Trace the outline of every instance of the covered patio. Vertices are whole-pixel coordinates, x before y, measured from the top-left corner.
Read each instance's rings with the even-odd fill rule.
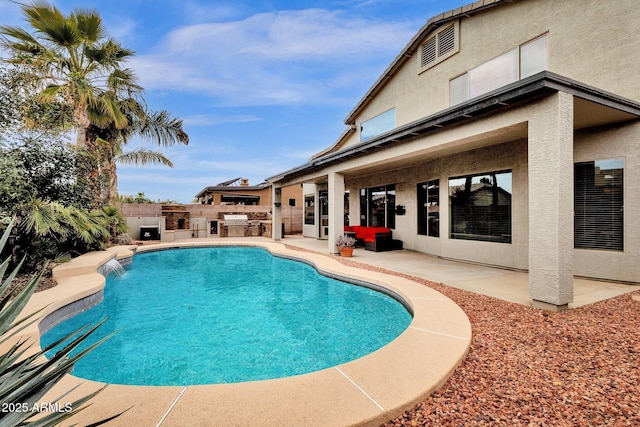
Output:
[[[378,253],[357,248],[348,262],[360,263],[372,268],[379,268],[408,275],[509,302],[530,306],[531,302],[529,295],[529,274],[525,271],[512,270],[445,259],[414,251],[406,250]],[[640,290],[639,285],[597,280],[580,277],[573,277],[574,300],[569,305],[570,309],[583,306]],[[298,236],[288,236],[281,242],[292,247],[319,252],[326,252],[326,241]]]
[[[392,196],[392,202],[384,206],[387,221],[392,218],[393,238],[403,241],[405,248],[438,257],[528,272],[528,303],[538,308],[564,311],[579,299],[580,290],[574,290],[574,275],[623,282],[638,282],[637,273],[633,267],[636,250],[634,241],[626,238],[624,251],[575,250],[574,241],[574,164],[601,158],[622,158],[618,146],[625,141],[627,130],[640,118],[640,105],[632,101],[553,73],[545,71],[356,144],[343,145],[344,136],[332,147],[312,158],[305,164],[268,179],[273,185],[273,219],[275,224],[281,220],[278,205],[281,187],[296,184],[308,185],[315,201],[315,222],[305,225],[305,235],[319,238],[324,245],[323,252],[336,253],[335,241],[344,231],[344,225],[373,225],[362,201],[363,191],[384,191]],[[462,240],[451,219],[457,218],[450,202],[453,181],[504,174],[508,177],[506,188],[509,200],[507,232],[493,241],[486,237],[479,238],[470,230]],[[436,237],[418,229],[420,202],[415,186],[436,182],[439,225]],[[632,228],[635,218],[628,216],[624,225],[626,229]],[[280,238],[275,227],[274,240]],[[619,267],[613,270],[607,267],[613,264]]]

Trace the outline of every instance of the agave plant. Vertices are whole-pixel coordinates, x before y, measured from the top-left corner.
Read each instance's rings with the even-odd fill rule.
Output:
[[[69,403],[62,404],[61,400],[67,393],[46,403],[50,406],[60,405],[64,410],[45,413],[38,411],[42,407],[39,403],[46,393],[65,375],[70,373],[78,360],[110,336],[84,350],[71,354],[77,347],[101,325],[104,321],[94,326],[86,326],[45,348],[35,352],[31,351],[31,345],[23,339],[17,338],[21,331],[38,320],[38,311],[16,321],[35,290],[45,270],[46,266],[39,273],[34,275],[23,290],[16,290],[13,282],[24,260],[2,281],[10,262],[9,257],[0,266],[0,334],[0,348],[9,348],[0,354],[0,426],[54,426],[87,407],[86,403],[102,390],[102,389]],[[0,240],[0,253],[2,253],[14,222],[12,219]],[[70,341],[53,356],[48,359],[43,355],[66,341]],[[120,415],[120,414],[94,424],[102,424]]]

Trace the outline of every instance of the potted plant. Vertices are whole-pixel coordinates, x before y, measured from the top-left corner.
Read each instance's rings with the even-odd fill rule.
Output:
[[[351,257],[353,251],[355,247],[356,239],[352,237],[346,236],[339,236],[336,242],[336,246],[337,246],[342,257]]]

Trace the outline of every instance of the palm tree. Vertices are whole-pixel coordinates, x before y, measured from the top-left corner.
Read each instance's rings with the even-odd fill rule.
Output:
[[[166,147],[179,143],[187,144],[189,139],[182,127],[182,121],[171,117],[165,110],[158,113],[149,112],[143,107],[142,88],[135,83],[135,77],[132,71],[123,67],[124,62],[135,53],[106,36],[98,11],[75,9],[67,18],[55,7],[42,0],[38,0],[22,6],[23,12],[34,31],[33,35],[18,27],[0,26],[1,45],[13,54],[8,62],[24,67],[40,82],[43,89],[38,95],[45,101],[62,101],[73,109],[75,125],[77,132],[77,146],[88,151],[95,159],[96,163],[93,171],[83,178],[98,182],[100,177],[108,179],[104,193],[94,195],[99,204],[117,199],[117,186],[116,163],[173,165],[163,154],[144,149],[126,153],[123,148],[130,136],[137,135]]]
[[[75,125],[77,132],[77,146],[82,147],[87,144],[86,131],[90,124],[89,110],[98,111],[112,120],[117,129],[128,126],[127,117],[119,107],[118,99],[132,97],[141,92],[142,88],[136,84],[132,71],[123,67],[125,61],[135,53],[121,46],[116,40],[107,37],[98,12],[93,10],[76,9],[66,17],[55,7],[42,0],[36,0],[21,6],[23,13],[34,31],[33,35],[20,27],[0,26],[1,45],[12,54],[8,62],[26,68],[40,81],[42,89],[40,95],[43,101],[62,101],[73,108]]]
[[[113,121],[109,121],[107,117],[92,113],[92,123],[106,123],[103,127],[95,124],[89,125],[87,137],[97,147],[101,158],[101,172],[108,177],[107,193],[102,200],[108,199],[111,204],[118,200],[117,188],[117,163],[135,165],[158,164],[173,167],[173,163],[162,153],[142,148],[131,151],[125,151],[125,147],[132,136],[138,136],[151,141],[162,147],[168,147],[178,144],[188,145],[189,137],[182,127],[182,120],[171,117],[168,111],[150,112],[134,99],[128,99],[121,102],[128,119],[128,126],[119,129]]]

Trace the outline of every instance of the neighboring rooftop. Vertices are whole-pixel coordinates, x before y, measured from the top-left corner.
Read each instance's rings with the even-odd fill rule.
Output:
[[[247,190],[261,190],[271,185],[265,181],[258,185],[254,186],[249,186],[249,180],[245,178],[239,177],[218,184],[214,186],[210,186],[206,187],[198,193],[195,197],[198,198],[203,196],[208,193],[219,191],[226,191],[238,189]]]

